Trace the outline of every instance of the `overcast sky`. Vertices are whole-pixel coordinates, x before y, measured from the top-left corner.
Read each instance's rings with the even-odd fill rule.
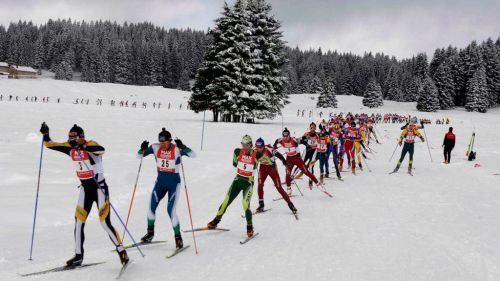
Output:
[[[282,23],[284,32],[284,38],[290,46],[321,48],[361,54],[366,51],[381,52],[401,58],[410,57],[418,52],[427,52],[430,56],[437,47],[445,47],[451,44],[462,48],[472,40],[482,41],[488,37],[496,38],[500,37],[500,0],[494,0],[368,0],[358,1],[350,0],[269,0],[273,7],[273,12]],[[106,19],[121,22],[136,22],[149,21],[164,27],[189,27],[205,30],[213,25],[213,21],[220,15],[224,1],[220,0],[14,0],[0,0],[0,24],[7,26],[11,21],[30,20],[37,24],[44,23],[50,18],[71,18],[77,20],[87,20]]]

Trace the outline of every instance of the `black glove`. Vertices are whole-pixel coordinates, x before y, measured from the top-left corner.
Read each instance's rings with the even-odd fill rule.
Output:
[[[141,145],[141,151],[144,152],[146,151],[149,146],[149,142],[147,141],[143,141]]]
[[[43,122],[40,129],[40,133],[42,133],[44,135],[49,134],[49,128],[45,122]]]
[[[179,149],[184,149],[186,147],[180,139],[176,139],[174,140],[176,144]]]

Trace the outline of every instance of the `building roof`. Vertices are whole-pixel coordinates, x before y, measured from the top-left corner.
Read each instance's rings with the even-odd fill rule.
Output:
[[[18,71],[31,72],[36,73],[37,71],[31,67],[27,66],[19,66],[13,65],[16,70]],[[0,62],[0,67],[8,67],[9,65],[8,63],[4,62]]]

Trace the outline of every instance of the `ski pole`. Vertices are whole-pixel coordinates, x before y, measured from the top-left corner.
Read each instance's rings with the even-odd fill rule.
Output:
[[[134,187],[133,192],[131,199],[127,216],[126,220],[125,227],[128,227],[128,223],[132,208],[138,182],[141,169],[144,156],[144,150],[142,153],[140,162],[136,179]],[[122,244],[125,239],[125,229],[122,235],[123,239],[122,242]]]
[[[366,166],[367,167],[369,172],[373,172],[372,171],[368,165],[366,159],[362,158],[362,161],[363,159]]]
[[[34,241],[35,227],[37,215],[37,210],[39,194],[40,181],[41,177],[41,171],[42,165],[44,142],[43,137],[42,135],[42,139],[40,152],[39,169],[37,185],[36,197],[35,202],[34,213],[32,231],[29,260],[31,261],[32,260],[32,256]]]
[[[191,227],[192,229],[192,233],[195,249],[196,254],[198,254],[198,250],[196,241],[195,237],[195,233],[193,224],[192,215],[189,198],[188,195],[187,187],[185,177],[184,169],[182,159],[180,159],[181,166],[183,179],[185,190],[186,197],[189,214]]]
[[[427,141],[426,142],[428,150],[430,157],[432,163],[433,161],[430,150],[429,145],[429,139],[427,137],[425,128],[423,128],[424,134]]]
[[[120,216],[114,207],[110,200],[109,199],[109,204],[111,208],[119,220],[122,225],[125,229],[126,233],[129,235],[132,240],[133,244],[137,246],[136,247],[144,259],[145,256],[141,248],[132,235]],[[96,178],[92,177],[98,188],[97,189],[101,191],[104,196],[106,197],[106,196],[105,192],[101,189],[99,187],[99,183],[98,183]],[[84,159],[79,148],[77,148],[77,153],[80,159]],[[92,170],[90,168],[85,161],[82,161],[87,169]]]
[[[304,195],[301,190],[297,183],[296,183],[295,179],[292,179],[293,183],[294,183],[298,190],[302,197],[303,195],[304,197]]]
[[[398,144],[397,142],[394,150],[388,162],[392,162],[390,161],[392,160],[395,153],[399,144],[399,141]]]

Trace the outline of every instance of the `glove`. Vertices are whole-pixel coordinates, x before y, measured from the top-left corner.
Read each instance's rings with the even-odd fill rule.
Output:
[[[402,141],[400,141],[398,143],[400,147],[402,145]]]
[[[421,141],[424,142],[425,142],[425,140],[422,136],[421,138]]]
[[[147,141],[143,141],[141,144],[141,150],[144,154],[145,150],[149,147],[149,142]]]
[[[44,136],[45,135],[49,134],[49,128],[45,122],[43,122],[40,129],[40,134],[41,132]]]
[[[184,149],[186,147],[180,139],[175,139],[175,141],[174,139],[175,143],[179,149]]]

